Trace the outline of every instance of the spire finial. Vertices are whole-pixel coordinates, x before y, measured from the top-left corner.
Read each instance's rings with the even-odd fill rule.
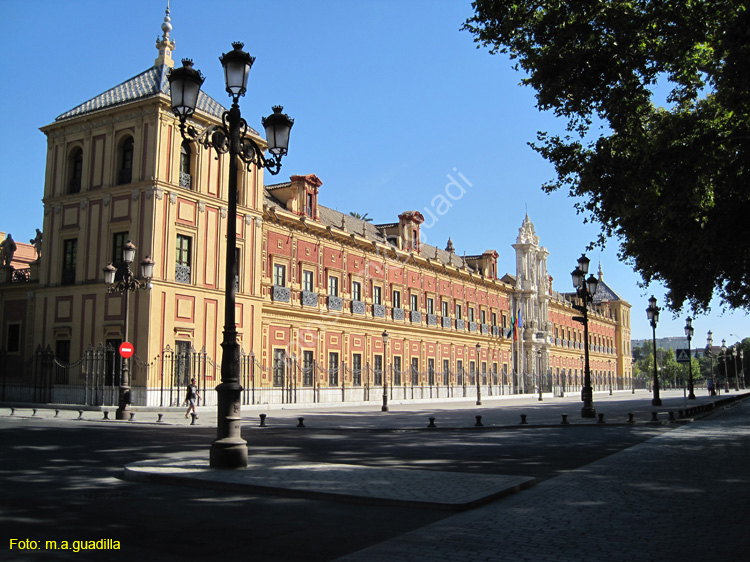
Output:
[[[174,68],[174,62],[172,58],[172,52],[175,48],[175,43],[170,37],[170,33],[172,29],[170,14],[169,0],[167,0],[167,7],[165,11],[165,16],[161,28],[163,33],[162,37],[157,37],[156,47],[159,52],[159,56],[155,59],[155,66],[165,65],[171,68]]]

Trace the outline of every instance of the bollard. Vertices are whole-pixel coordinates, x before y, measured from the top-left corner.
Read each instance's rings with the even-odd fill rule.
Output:
[[[130,414],[129,421],[134,421],[135,416],[135,412],[132,412],[131,410]]]
[[[196,413],[191,413],[192,420],[190,425],[196,425],[196,421],[197,417],[198,417]]]
[[[105,420],[109,420],[109,411],[105,410],[103,412],[103,419]]]
[[[33,408],[32,418],[33,417],[37,415],[37,408]]]
[[[303,422],[305,418],[301,417],[299,418],[298,419],[298,424],[296,427],[300,428],[304,428],[305,426]]]
[[[479,427],[483,426],[482,421],[482,416],[478,415],[479,416],[475,416],[476,420],[475,427]]]
[[[11,414],[10,414],[11,416],[15,414],[15,408],[11,407]]]
[[[632,413],[628,413],[628,423],[634,423],[634,414]]]
[[[669,411],[668,414],[668,420],[671,421],[675,421],[675,416],[673,411]]]
[[[652,422],[659,421],[658,418],[658,412],[652,411],[652,418],[651,420]]]
[[[259,415],[260,421],[260,427],[264,427],[266,426],[265,424],[267,415],[265,414],[261,414]]]
[[[436,428],[435,421],[436,418],[432,417],[430,417],[429,420],[428,428]]]
[[[83,415],[84,411],[82,410],[77,411],[79,412],[79,417],[76,419],[81,420],[83,419]]]
[[[55,409],[55,417],[54,415],[55,419],[59,415],[60,411],[59,409]]]
[[[521,421],[520,424],[528,424],[527,419],[527,415],[525,414],[521,414],[520,417],[521,417]]]
[[[598,419],[597,424],[602,424],[606,423],[604,420],[604,415],[603,413],[599,413],[598,415]]]
[[[157,416],[158,414],[157,422],[163,422],[163,413],[158,413]]]
[[[569,423],[568,419],[568,414],[561,414],[562,418],[561,424],[566,425],[570,424]]]

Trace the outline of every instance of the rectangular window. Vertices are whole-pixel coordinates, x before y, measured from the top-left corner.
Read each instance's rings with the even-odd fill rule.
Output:
[[[394,378],[393,383],[395,385],[402,385],[401,376],[401,368],[402,366],[401,357],[393,357],[393,374]]]
[[[313,279],[314,279],[312,271],[304,270],[303,273],[303,290],[310,292],[314,291],[313,290]]]
[[[6,343],[5,348],[7,352],[15,354],[20,353],[21,327],[20,323],[7,324],[6,335]]]
[[[61,284],[65,285],[70,285],[75,283],[77,259],[77,239],[71,239],[63,241],[63,263]]]
[[[361,369],[362,371],[362,358],[361,354],[353,354],[352,359],[352,376],[353,386],[361,386],[362,384]]]
[[[70,340],[57,340],[55,348],[55,357],[58,362],[63,363],[70,363],[70,356],[71,344]]]
[[[303,353],[303,363],[302,382],[303,386],[309,387],[313,386],[314,376],[314,366],[313,351],[305,350]]]
[[[468,309],[469,317],[469,322],[473,322],[475,321],[475,317],[474,312],[475,312],[473,307],[469,307]]]
[[[239,275],[241,260],[240,248],[235,248],[235,259],[234,266],[233,271],[234,269],[235,288],[235,292],[239,292],[240,288],[239,281],[240,283],[240,277]]]
[[[357,281],[353,281],[352,284],[352,300],[356,301],[360,301],[362,300],[361,283]]]
[[[305,211],[307,216],[313,218],[313,194],[311,193],[307,193],[306,196],[306,207]]]
[[[286,266],[281,264],[274,264],[274,271],[273,284],[277,286],[286,287]]]
[[[427,298],[426,301],[426,310],[427,314],[434,314],[434,299],[432,298]]]
[[[448,359],[444,359],[443,362],[443,371],[442,375],[443,383],[444,387],[449,385],[450,375],[450,362]]]
[[[447,301],[443,300],[441,304],[442,306],[442,316],[444,317],[448,317],[449,315],[449,306]]]
[[[182,283],[191,283],[191,253],[192,239],[188,236],[178,234],[177,239],[176,262],[175,281]]]
[[[393,290],[393,308],[401,308],[400,291]]]
[[[374,355],[374,385],[379,386],[383,384],[383,355]]]
[[[274,349],[273,356],[273,385],[276,387],[280,387],[284,386],[285,378],[285,349]]]
[[[329,296],[338,296],[339,286],[339,281],[338,277],[329,273],[328,280],[328,292]]]
[[[329,352],[329,361],[328,365],[329,371],[329,386],[333,387],[338,386],[339,357],[339,354],[335,352]]]
[[[493,312],[492,315],[492,324],[493,326],[497,326],[497,314]]]
[[[462,318],[462,307],[460,304],[456,304],[456,318],[457,320],[461,320]]]
[[[464,384],[463,373],[463,361],[461,360],[457,360],[456,365],[457,363],[456,371],[457,379],[457,383],[458,385],[462,385]]]
[[[123,246],[127,243],[129,234],[127,231],[113,234],[111,260],[112,266],[119,267],[123,261]]]
[[[411,383],[413,387],[419,385],[419,358],[412,358],[411,363]]]
[[[482,372],[482,384],[486,385],[487,383],[487,364],[486,362],[482,362],[481,369],[482,369],[481,374]]]
[[[432,359],[428,359],[428,384],[432,387],[435,383],[435,360],[431,358]]]
[[[374,304],[381,305],[382,305],[382,288],[379,286],[374,286],[373,289],[373,298]]]
[[[410,294],[410,302],[411,310],[415,311],[418,310],[418,295],[414,294]]]
[[[476,377],[476,368],[475,363],[474,361],[470,361],[469,368],[469,384],[473,385],[476,384],[475,375]]]
[[[485,310],[481,310],[480,315],[482,324],[486,324],[486,312]]]

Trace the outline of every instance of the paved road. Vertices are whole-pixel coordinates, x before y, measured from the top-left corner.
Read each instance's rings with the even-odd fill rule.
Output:
[[[354,560],[403,560],[387,549],[411,552],[409,560],[426,559],[421,547],[405,550],[398,536],[423,528],[430,543],[431,524],[443,520],[450,528],[462,529],[462,517],[494,518],[492,509],[517,509],[479,534],[486,537],[496,536],[498,528],[516,529],[514,555],[529,548],[529,560],[543,560],[533,545],[579,545],[576,530],[594,528],[597,538],[630,526],[630,519],[616,516],[578,523],[574,520],[587,502],[599,501],[580,497],[578,476],[588,474],[589,466],[631,446],[630,452],[671,435],[689,434],[695,428],[744,413],[743,423],[729,422],[739,429],[727,433],[732,439],[708,438],[717,448],[706,449],[705,439],[676,441],[691,444],[699,461],[707,451],[716,458],[708,474],[725,475],[735,482],[716,476],[706,479],[712,490],[700,494],[678,491],[659,480],[653,490],[648,487],[627,491],[637,497],[659,493],[658,509],[643,503],[647,515],[622,512],[645,520],[659,520],[657,543],[661,544],[663,533],[683,537],[673,529],[685,517],[693,525],[710,529],[724,518],[714,516],[709,525],[693,513],[714,490],[746,485],[746,477],[724,467],[740,460],[747,466],[747,406],[685,426],[639,423],[597,425],[588,421],[560,427],[560,408],[575,411],[580,402],[554,400],[540,405],[526,399],[486,405],[479,411],[497,427],[473,428],[477,406],[451,404],[420,411],[405,407],[384,415],[369,406],[327,411],[269,411],[269,427],[260,429],[252,411],[242,432],[251,450],[300,462],[339,462],[369,466],[532,476],[544,481],[535,488],[452,518],[446,512],[419,508],[348,504],[125,482],[119,479],[124,464],[183,451],[205,453],[216,432],[208,416],[202,414],[198,426],[189,426],[179,412],[167,412],[167,423],[76,421],[77,413],[40,412],[32,419],[29,411],[20,410],[11,418],[9,409],[0,407],[0,520],[2,558],[16,560],[90,559],[93,553],[8,550],[9,538],[64,541],[106,538],[121,540],[122,550],[106,552],[110,558],[177,560],[226,556],[259,561],[328,561],[368,547],[383,548],[385,554],[363,554]],[[555,491],[560,484],[571,497],[559,504],[561,530],[533,518],[525,528],[523,498],[545,505],[537,490]],[[648,395],[597,396],[597,409],[615,412],[642,411],[643,421],[651,416]],[[684,460],[673,461],[667,453],[680,453],[680,446],[668,446],[664,457],[625,476],[645,487],[652,470],[663,471],[667,482]],[[452,544],[439,549],[446,560],[483,560],[470,544],[477,540],[466,528],[465,540],[454,534]],[[736,497],[726,517],[732,521],[715,527],[724,549],[735,543],[736,525],[748,523],[744,513],[732,512]],[[605,490],[617,486],[619,462],[594,474]],[[549,415],[549,427],[518,427],[519,409],[529,410],[529,421]],[[426,418],[435,414],[440,430],[425,430]],[[676,410],[681,399],[665,397],[664,413],[674,404]],[[496,556],[508,548],[482,542]],[[295,429],[296,417],[305,415],[306,429]],[[418,535],[404,535],[406,542],[423,540]],[[558,536],[552,543],[540,528]],[[723,531],[729,524],[733,535],[729,541]],[[667,541],[673,548],[684,539]],[[473,527],[477,520],[469,518],[466,526]],[[611,493],[605,503],[616,500]]]

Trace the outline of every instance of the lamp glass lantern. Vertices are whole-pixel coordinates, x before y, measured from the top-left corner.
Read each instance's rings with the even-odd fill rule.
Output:
[[[234,42],[233,45],[234,50],[224,54],[220,57],[220,61],[224,69],[226,90],[229,94],[235,98],[245,94],[250,70],[255,60],[256,59],[243,50],[244,44],[241,42]]]
[[[273,113],[267,117],[262,119],[262,124],[265,129],[269,152],[277,156],[283,156],[287,154],[288,150],[290,132],[294,121],[288,115],[284,114],[282,106],[273,106]]]
[[[578,259],[578,266],[584,275],[588,273],[590,260],[589,260],[585,254],[581,254],[583,255]]]
[[[130,265],[134,260],[136,250],[136,246],[129,240],[123,247],[123,260],[126,264]]]
[[[147,280],[151,280],[153,276],[153,271],[155,263],[150,257],[146,257],[145,259],[141,261],[140,265],[142,278]]]
[[[578,266],[571,274],[574,288],[578,289],[581,287],[584,276],[584,272]]]
[[[200,89],[205,79],[198,70],[193,68],[193,61],[190,59],[182,59],[183,66],[179,68],[174,68],[170,70],[168,77],[170,88],[171,103],[173,111],[182,121],[194,113],[196,108]]]
[[[388,332],[385,329],[382,334],[382,340],[384,344],[386,346],[389,336]]]
[[[592,297],[596,292],[596,291],[598,284],[598,280],[592,275],[590,275],[586,282],[586,287],[588,292]]]
[[[103,268],[105,284],[110,285],[110,286],[114,284],[117,270],[110,262],[106,267]]]

